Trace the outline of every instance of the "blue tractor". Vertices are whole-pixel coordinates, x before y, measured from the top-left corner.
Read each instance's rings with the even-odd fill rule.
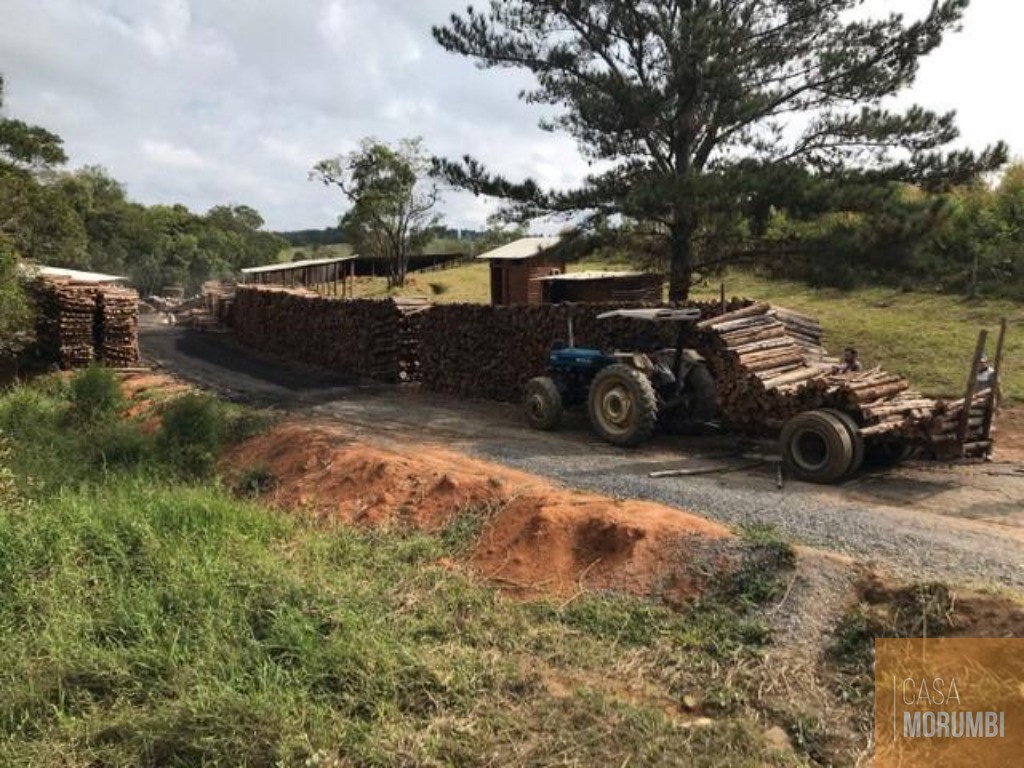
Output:
[[[717,414],[717,397],[715,383],[702,358],[695,350],[684,348],[689,326],[701,318],[697,309],[636,309],[611,311],[598,316],[598,320],[622,318],[655,323],[673,323],[679,326],[675,347],[668,349],[644,348],[626,352],[611,352],[575,347],[570,316],[568,345],[556,344],[550,353],[547,375],[529,380],[524,391],[524,409],[529,422],[535,429],[552,430],[559,426],[565,408],[586,404],[593,429],[606,441],[619,446],[634,447],[648,440],[660,423],[667,431],[679,433],[693,430],[712,421]]]

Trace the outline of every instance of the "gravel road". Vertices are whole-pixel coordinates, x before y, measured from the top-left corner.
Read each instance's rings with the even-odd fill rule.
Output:
[[[925,464],[865,475],[835,489],[788,481],[779,490],[773,465],[744,469],[743,452],[766,450],[728,438],[662,439],[639,451],[623,451],[596,440],[579,417],[558,434],[537,433],[524,428],[516,407],[423,394],[414,388],[367,385],[342,376],[263,359],[237,346],[229,336],[162,328],[142,333],[142,346],[145,357],[187,380],[240,399],[277,406],[306,417],[340,419],[368,440],[416,440],[450,445],[511,467],[547,477],[571,487],[618,497],[654,500],[734,525],[772,524],[797,543],[848,553],[911,579],[939,579],[960,585],[991,586],[1024,590],[1024,465],[994,464],[955,467]],[[717,470],[713,475],[652,479],[648,473],[662,469]]]

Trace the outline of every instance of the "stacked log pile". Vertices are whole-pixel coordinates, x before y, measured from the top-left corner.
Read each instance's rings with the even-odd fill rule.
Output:
[[[269,286],[250,285],[238,287],[232,310],[232,324],[240,341],[258,350],[301,362],[309,363],[360,376],[391,382],[400,380],[400,330],[402,313],[392,301],[348,301],[319,295],[310,291]]]
[[[420,381],[420,365],[419,361],[421,330],[422,322],[426,312],[432,308],[428,299],[400,299],[395,302],[397,308],[401,314],[398,331],[399,335],[398,341],[399,351],[398,357],[399,379],[403,382]]]
[[[57,364],[64,370],[85,367],[98,360],[114,367],[128,367],[138,364],[138,294],[133,290],[111,286],[79,282],[58,278],[44,278],[33,282],[32,291],[37,310],[36,344],[38,352],[45,361]]]
[[[821,327],[813,318],[762,302],[700,323],[700,344],[716,378],[721,415],[734,431],[760,435],[776,433],[789,418],[802,411],[826,408],[842,411],[852,416],[861,427],[861,436],[870,441],[898,440],[923,446],[939,457],[961,452],[958,432],[965,406],[963,400],[949,403],[925,397],[911,389],[905,377],[876,368],[855,373],[837,374],[822,345]],[[986,412],[991,403],[991,394],[983,393],[974,398],[968,420],[965,455],[977,455],[989,447],[983,441]]]
[[[420,333],[420,375],[424,387],[434,391],[509,402],[520,399],[522,386],[530,379],[545,372],[550,349],[555,341],[568,342],[568,318],[572,312],[575,345],[610,350],[674,346],[677,328],[672,324],[656,324],[620,318],[598,321],[596,316],[603,312],[637,304],[588,304],[569,307],[556,305],[525,305],[509,306],[451,305],[434,307],[422,317]],[[697,305],[709,317],[721,311],[719,303]],[[734,310],[750,302],[735,298],[726,308]]]
[[[48,361],[57,363],[64,370],[88,366],[95,360],[97,296],[97,286],[90,284],[80,284],[65,280],[42,279],[34,283],[33,292],[37,308],[37,343],[40,354]]]
[[[105,364],[114,367],[130,367],[138,364],[140,358],[138,342],[138,295],[136,291],[128,289],[111,287],[98,290],[96,298],[98,313],[97,339],[98,345],[98,355]]]

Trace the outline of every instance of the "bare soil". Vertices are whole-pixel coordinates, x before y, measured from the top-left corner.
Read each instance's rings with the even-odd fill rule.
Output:
[[[728,567],[731,561],[719,543],[733,537],[726,527],[677,509],[642,501],[618,501],[599,496],[569,491],[538,478],[429,443],[368,444],[358,440],[341,424],[289,422],[230,451],[221,469],[236,481],[254,471],[273,477],[273,486],[264,499],[284,509],[371,527],[407,527],[440,532],[462,514],[480,517],[483,527],[466,561],[483,578],[526,594],[538,592],[567,596],[584,589],[607,589],[682,603],[700,594],[717,568]]]

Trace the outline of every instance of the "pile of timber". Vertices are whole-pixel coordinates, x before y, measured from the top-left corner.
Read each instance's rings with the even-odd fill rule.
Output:
[[[403,382],[412,382],[420,380],[420,367],[419,358],[422,321],[425,313],[430,310],[432,305],[427,298],[403,298],[394,300],[396,307],[401,314],[398,331],[399,336],[398,341],[399,350],[398,357],[399,379]]]
[[[675,346],[677,328],[671,323],[652,323],[621,318],[597,321],[598,314],[614,309],[635,308],[637,304],[611,304],[547,305],[487,306],[475,305],[454,305],[436,306],[422,316],[420,328],[419,362],[421,382],[426,389],[458,395],[514,402],[521,397],[522,387],[530,379],[546,372],[549,352],[556,341],[568,343],[568,319],[572,315],[574,343],[579,346],[610,350],[625,350]],[[720,303],[693,304],[709,317],[720,312]],[[727,309],[736,309],[750,302],[737,298],[727,305]]]
[[[98,313],[97,339],[99,356],[105,364],[114,367],[129,367],[137,365],[140,359],[138,341],[138,308],[139,298],[136,291],[123,288],[105,287],[97,292],[96,298]]]
[[[399,381],[401,351],[400,328],[403,314],[393,301],[355,301],[323,296],[308,290],[258,285],[238,286],[231,311],[232,325],[239,340],[252,348],[288,359],[321,366],[351,374],[390,382]]]
[[[56,363],[64,370],[89,366],[96,358],[97,285],[72,282],[68,280],[40,279],[33,284],[33,292],[37,309],[37,344],[40,352],[46,360]]]
[[[50,277],[37,280],[32,285],[32,293],[37,309],[36,345],[39,353],[46,362],[58,364],[64,370],[84,367],[98,361],[114,367],[129,367],[138,364],[138,295],[134,290]]]
[[[857,419],[863,438],[874,441],[893,440],[916,443],[941,456],[953,449],[959,452],[959,430],[964,422],[964,401],[948,403],[925,397],[911,389],[906,378],[877,368],[848,374],[835,373],[837,361],[828,357],[822,342],[821,325],[813,318],[760,301],[739,310],[699,323],[700,343],[715,375],[722,417],[733,430],[749,434],[775,434],[789,418],[802,411],[827,408],[843,411]],[[980,445],[992,396],[977,396],[969,409],[965,439],[968,454],[988,447]]]

